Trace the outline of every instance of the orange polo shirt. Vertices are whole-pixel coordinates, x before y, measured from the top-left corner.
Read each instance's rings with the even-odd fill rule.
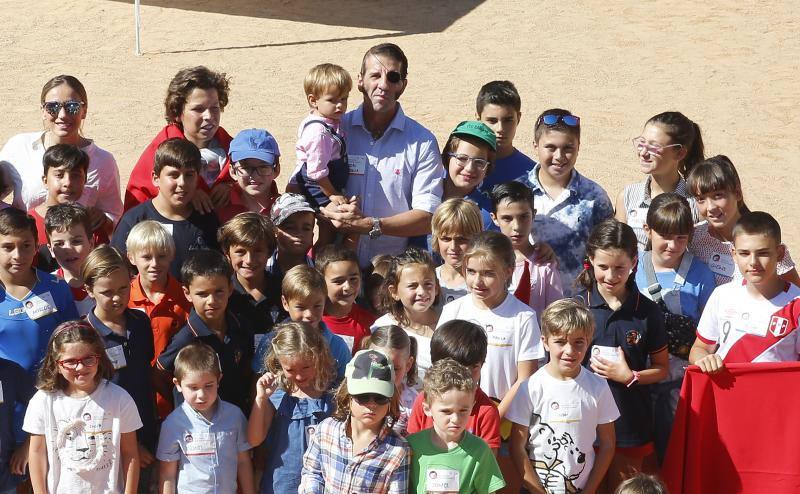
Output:
[[[155,357],[151,364],[155,365],[157,357],[164,351],[173,335],[186,323],[192,305],[186,298],[179,282],[173,277],[169,275],[164,296],[159,303],[155,304],[147,298],[142,288],[139,274],[131,281],[131,293],[128,308],[144,311],[150,318],[154,342],[154,353]],[[157,394],[156,399],[159,417],[164,418],[171,410],[171,397],[165,397]]]

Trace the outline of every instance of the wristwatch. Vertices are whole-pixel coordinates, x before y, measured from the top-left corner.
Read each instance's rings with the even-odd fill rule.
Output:
[[[376,239],[382,236],[382,232],[381,227],[380,218],[374,217],[372,219],[372,228],[369,232],[370,239]]]
[[[631,380],[631,381],[625,386],[629,388],[635,384],[639,382],[640,374],[640,372],[636,371],[632,371],[633,376]]]

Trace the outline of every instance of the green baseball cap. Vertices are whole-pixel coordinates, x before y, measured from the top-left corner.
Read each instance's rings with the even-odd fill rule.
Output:
[[[451,132],[451,136],[470,136],[478,138],[488,144],[493,151],[496,151],[496,135],[488,126],[481,122],[477,121],[463,121],[457,125],[455,129]]]

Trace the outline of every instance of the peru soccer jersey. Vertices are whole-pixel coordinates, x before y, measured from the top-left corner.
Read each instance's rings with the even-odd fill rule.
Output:
[[[797,328],[800,315],[800,288],[788,283],[781,293],[769,300],[757,299],[748,292],[745,284],[733,282],[717,287],[711,295],[699,322],[697,333],[698,338],[705,343],[720,345],[716,353],[727,363],[797,361],[800,353],[800,341]]]

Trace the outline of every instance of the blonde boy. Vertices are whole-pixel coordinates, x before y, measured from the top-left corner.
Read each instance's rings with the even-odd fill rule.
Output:
[[[543,343],[550,355],[549,362],[521,385],[505,417],[514,423],[511,436],[511,456],[518,470],[523,473],[523,486],[528,492],[542,494],[552,492],[596,492],[611,462],[615,447],[614,422],[620,415],[607,382],[581,365],[592,338],[594,330],[594,320],[589,310],[572,299],[562,299],[551,304],[543,313],[541,318]],[[597,451],[592,447],[596,440],[598,445]]]

